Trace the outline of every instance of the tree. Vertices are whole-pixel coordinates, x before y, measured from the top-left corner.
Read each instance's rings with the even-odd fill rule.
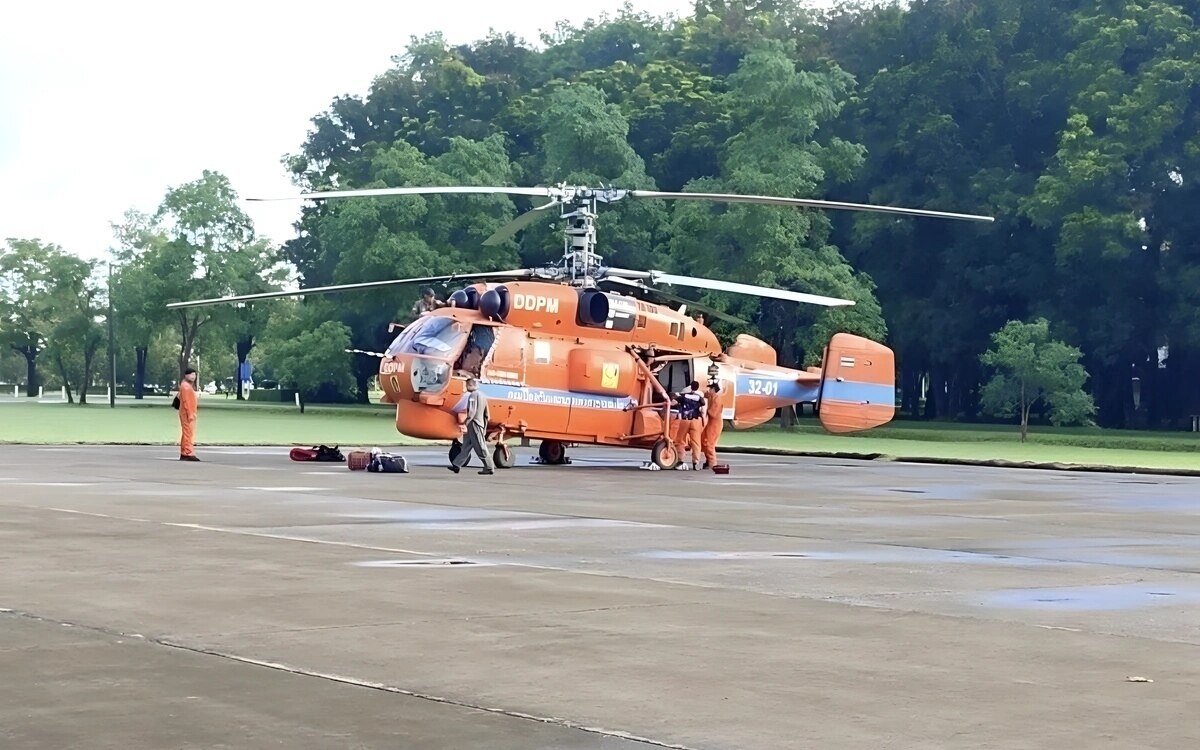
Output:
[[[645,163],[628,142],[629,124],[617,106],[607,101],[603,92],[587,83],[556,87],[547,95],[540,109],[542,114],[537,122],[542,158],[536,173],[542,183],[566,183],[589,185],[612,184],[631,189],[657,189],[646,173]],[[627,200],[604,209],[597,223],[597,235],[602,238],[599,251],[607,263],[620,267],[655,267],[661,257],[660,247],[668,221],[666,209],[656,201]],[[522,239],[522,258],[527,264],[558,257],[562,252],[561,235],[550,232],[547,221],[544,226],[526,232]]]
[[[114,253],[116,269],[113,278],[113,301],[116,335],[117,340],[133,348],[135,356],[134,377],[134,396],[139,400],[144,397],[149,353],[153,340],[170,326],[172,317],[161,296],[155,293],[162,288],[150,260],[167,241],[165,235],[156,227],[152,216],[131,210],[126,213],[124,223],[112,226],[118,243]]]
[[[351,331],[345,324],[326,318],[321,309],[323,304],[284,302],[273,311],[260,344],[262,363],[269,368],[279,382],[297,390],[305,401],[337,401],[353,387],[353,378],[349,359],[343,351],[351,346]]]
[[[94,278],[95,264],[70,255],[52,258],[47,270],[54,283],[39,300],[40,316],[47,326],[48,338],[45,353],[58,369],[69,404],[75,402],[72,382],[77,386],[80,405],[86,404],[95,355],[104,341],[104,332],[99,320],[104,313],[100,286]]]
[[[982,403],[987,412],[997,416],[1020,416],[1020,441],[1026,441],[1030,410],[1040,402],[1048,408],[1051,421],[1056,425],[1090,421],[1095,412],[1094,400],[1082,390],[1088,374],[1079,362],[1082,355],[1079,349],[1050,338],[1048,321],[1042,317],[1030,323],[1010,321],[992,337],[993,347],[981,356],[981,363],[996,370],[995,374],[982,390]]]
[[[262,322],[236,308],[221,305],[168,311],[167,302],[261,292],[275,288],[280,276],[274,252],[267,241],[257,237],[249,217],[237,205],[237,195],[224,175],[206,170],[199,179],[168,191],[154,216],[131,213],[117,232],[121,245],[117,254],[123,265],[117,283],[124,313],[139,339],[137,345],[145,350],[157,325],[176,324],[179,334],[178,368],[180,375],[189,365],[199,332],[205,327],[220,329],[235,347],[241,363],[253,344],[253,324]]]
[[[838,221],[836,237],[852,262],[874,278],[899,366],[904,411],[918,415],[920,381],[927,378],[931,387],[923,415],[951,419],[976,412],[975,395],[980,378],[978,355],[987,348],[990,334],[1011,318],[1025,318],[1047,308],[1058,290],[1052,254],[1053,234],[1021,217],[1018,207],[1056,152],[1058,131],[1066,115],[1063,75],[1051,68],[1069,46],[1070,15],[1083,0],[978,0],[969,3],[927,0],[908,4],[893,3],[833,11],[821,36],[834,58],[861,81],[861,89],[845,109],[836,132],[867,146],[867,161],[844,199],[995,215],[995,225],[858,214]]]
[[[27,396],[36,396],[38,392],[37,361],[44,354],[51,356],[68,391],[69,401],[74,401],[70,382],[84,380],[81,400],[86,401],[86,382],[90,377],[91,362],[100,343],[96,318],[99,312],[96,300],[98,289],[91,279],[94,265],[64,251],[61,247],[36,240],[9,239],[9,248],[0,258],[0,340],[25,358],[27,366]]]
[[[288,247],[289,258],[303,271],[303,286],[437,275],[457,272],[510,269],[520,264],[515,242],[485,248],[482,242],[516,215],[514,204],[506,195],[432,195],[387,197],[333,202],[310,211],[302,221],[309,229],[309,237]],[[480,142],[451,137],[447,152],[431,158],[404,141],[388,144],[369,144],[358,156],[339,165],[347,184],[363,188],[408,185],[506,185],[515,181],[515,167],[508,158],[501,136],[490,136]],[[412,301],[390,290],[375,294],[351,294],[335,297],[336,305],[322,305],[329,317],[349,327],[353,348],[374,352],[386,344],[387,325],[404,317]],[[377,374],[378,361],[366,355],[354,359],[357,396],[361,404],[368,401],[368,381]]]
[[[785,365],[818,361],[827,339],[837,329],[880,340],[887,331],[869,278],[854,271],[830,241],[831,223],[827,213],[744,204],[723,205],[682,202],[675,208],[671,255],[684,270],[701,275],[853,299],[856,306],[822,311],[773,300],[740,299],[734,311],[747,318],[757,316],[759,334],[775,345]],[[698,192],[724,192],[811,198],[826,183],[849,179],[863,161],[862,147],[839,138],[817,138],[821,126],[835,118],[852,86],[850,77],[831,63],[819,70],[797,70],[785,44],[772,42],[751,51],[731,77],[723,109],[731,113],[730,135],[721,148],[721,175],[691,181],[686,190]]]
[[[51,283],[47,276],[47,265],[50,257],[62,252],[56,245],[46,245],[37,240],[22,240],[10,238],[7,242],[8,248],[0,257],[0,338],[5,346],[23,356],[26,363],[26,376],[27,396],[32,397],[38,395],[37,359],[47,343],[46,322],[39,317],[38,302]]]

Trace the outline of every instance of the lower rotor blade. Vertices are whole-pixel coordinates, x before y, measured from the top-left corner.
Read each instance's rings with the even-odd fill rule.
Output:
[[[283,197],[265,198],[245,198],[250,201],[315,200],[321,200],[334,198],[400,195],[449,194],[501,194],[552,197],[556,197],[562,191],[558,188],[550,187],[487,187],[465,186],[433,186],[429,187],[406,187],[312,192]]]
[[[560,204],[556,199],[546,204],[535,208],[519,216],[499,229],[486,239],[482,244],[486,246],[491,246],[500,244],[513,236],[522,229],[537,220],[544,217],[537,212]]]
[[[684,298],[656,288],[647,287],[642,284],[617,277],[608,276],[602,281],[640,290],[648,295],[655,296],[683,304],[714,318],[738,325],[749,326],[749,322],[687,298]]]
[[[731,292],[763,297],[767,297],[824,306],[851,306],[856,303],[851,300],[841,299],[739,283],[675,275],[652,271],[650,276],[654,282]]]
[[[458,279],[468,280],[500,278],[525,278],[532,273],[527,270],[522,270],[482,273],[471,273],[389,280],[307,288],[290,291],[279,291],[170,303],[166,306],[169,310],[256,300],[290,297],[297,297],[346,291],[353,291],[388,286],[427,282],[448,281]]]
[[[628,191],[631,196],[641,198],[656,198],[686,200],[705,200],[721,202],[736,202],[860,211],[963,220],[979,222],[994,222],[994,217],[987,216],[867,204],[828,201],[813,199],[804,199],[732,194],[706,193],[678,193],[638,190]]]

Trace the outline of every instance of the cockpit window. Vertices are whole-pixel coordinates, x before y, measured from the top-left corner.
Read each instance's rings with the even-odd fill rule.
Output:
[[[389,357],[400,354],[415,354],[443,358],[451,358],[461,349],[468,335],[467,327],[448,317],[429,317],[418,321],[408,327],[392,342],[386,353]]]

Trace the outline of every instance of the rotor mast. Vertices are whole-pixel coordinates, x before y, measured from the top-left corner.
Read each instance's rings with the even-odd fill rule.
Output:
[[[564,232],[564,243],[563,266],[573,286],[595,286],[594,273],[602,259],[596,252],[596,203],[594,199],[580,201],[574,211],[562,213],[561,218],[568,223]]]

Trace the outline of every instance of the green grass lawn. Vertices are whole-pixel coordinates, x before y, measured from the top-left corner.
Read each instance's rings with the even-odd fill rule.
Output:
[[[411,445],[419,442],[401,435],[395,430],[394,411],[384,407],[307,407],[303,415],[293,406],[235,402],[209,396],[201,401],[196,436],[198,445],[289,445],[293,443],[317,444],[322,443],[356,447]],[[131,400],[119,400],[116,409],[110,409],[102,393],[100,403],[84,405],[0,402],[0,443],[51,444],[173,444],[179,441],[179,421],[167,398],[148,399],[139,404]]]
[[[856,436],[835,436],[825,433],[813,419],[806,419],[789,432],[770,426],[747,431],[725,431],[720,446],[826,453],[878,454],[891,457],[1085,464],[1129,467],[1200,470],[1200,434],[1117,431],[1081,428],[1034,428],[1027,443],[1020,444],[1015,426],[899,422]],[[396,433],[392,410],[385,406],[309,406],[302,415],[293,405],[243,403],[210,396],[202,399],[197,432],[199,445],[238,445],[339,444],[345,447],[395,446],[424,444]],[[0,399],[0,443],[57,444],[73,443],[110,444],[172,444],[178,441],[178,421],[166,398],[147,399],[144,403],[123,399],[111,410],[102,395],[99,403],[83,406]]]

